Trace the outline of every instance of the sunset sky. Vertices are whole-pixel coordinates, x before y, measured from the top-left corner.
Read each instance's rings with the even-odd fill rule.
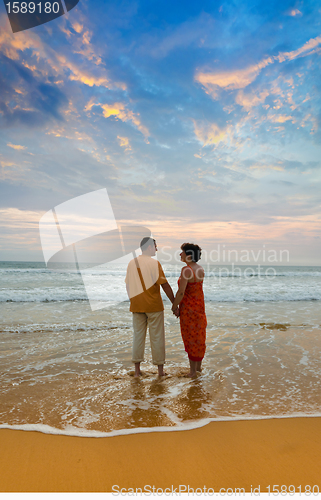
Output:
[[[184,241],[192,241],[209,250],[223,244],[232,249],[289,249],[290,264],[321,265],[321,57],[321,7],[319,1],[158,1],[80,0],[79,4],[66,15],[41,26],[13,34],[3,4],[0,5],[0,260],[43,260],[38,228],[41,215],[71,198],[106,187],[118,223],[145,225],[151,229],[159,245],[177,247]]]

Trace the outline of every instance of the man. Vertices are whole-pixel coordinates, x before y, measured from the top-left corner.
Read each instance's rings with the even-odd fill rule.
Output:
[[[164,307],[160,291],[160,285],[172,304],[174,300],[174,295],[171,287],[167,281],[160,263],[151,257],[156,255],[157,248],[155,239],[145,237],[140,244],[142,254],[129,262],[125,281],[128,295],[130,299],[130,310],[133,314],[133,328],[134,332],[133,341],[132,361],[135,365],[135,377],[142,375],[140,368],[140,364],[144,359],[144,353],[146,333],[148,324],[150,339],[153,363],[158,366],[158,373],[159,377],[164,376],[163,366],[165,361],[165,339],[164,316]]]

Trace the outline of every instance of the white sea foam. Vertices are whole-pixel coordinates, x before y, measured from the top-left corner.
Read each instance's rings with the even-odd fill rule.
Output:
[[[115,430],[110,432],[104,432],[93,430],[89,430],[68,425],[63,429],[58,429],[48,425],[40,424],[24,424],[18,425],[0,424],[0,429],[23,430],[23,431],[40,432],[45,434],[60,435],[75,437],[102,438],[146,433],[171,432],[184,431],[201,428],[213,422],[227,422],[250,421],[298,418],[321,418],[321,412],[314,413],[294,412],[286,415],[283,414],[270,416],[262,415],[246,415],[231,417],[227,417],[207,418],[192,422],[181,422],[175,426],[143,427],[139,427],[132,429]]]

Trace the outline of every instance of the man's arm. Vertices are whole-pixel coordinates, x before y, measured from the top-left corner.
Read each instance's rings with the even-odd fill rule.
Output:
[[[166,283],[161,284],[163,290],[171,302],[172,304],[174,301],[174,294],[172,289],[169,283],[168,282],[164,282]]]

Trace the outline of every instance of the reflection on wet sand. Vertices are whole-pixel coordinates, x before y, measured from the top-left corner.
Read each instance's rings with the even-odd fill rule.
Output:
[[[178,421],[197,420],[212,416],[211,407],[214,400],[221,386],[222,378],[217,375],[214,376],[213,383],[207,384],[208,388],[207,390],[201,375],[192,380],[184,378],[182,382],[183,373],[182,370],[176,370],[167,377],[161,379],[157,378],[151,381],[143,378],[137,379],[133,379],[131,383],[132,397],[131,406],[133,411],[127,414],[128,420],[130,427],[149,427],[174,425]]]
[[[131,380],[132,400],[131,408],[133,408],[132,411],[127,413],[128,423],[127,428],[146,427],[169,426],[174,425],[162,409],[164,397],[167,392],[167,388],[164,383],[164,379],[159,379],[156,374],[151,374],[157,377],[155,379],[149,380],[148,374],[144,374],[146,378],[134,378]]]
[[[190,387],[187,387],[183,393],[179,396],[175,402],[175,406],[177,415],[182,421],[190,420],[194,420],[209,417],[209,413],[204,407],[205,404],[210,402],[213,397],[212,395],[202,387],[202,383],[200,379],[196,379],[191,383]]]

